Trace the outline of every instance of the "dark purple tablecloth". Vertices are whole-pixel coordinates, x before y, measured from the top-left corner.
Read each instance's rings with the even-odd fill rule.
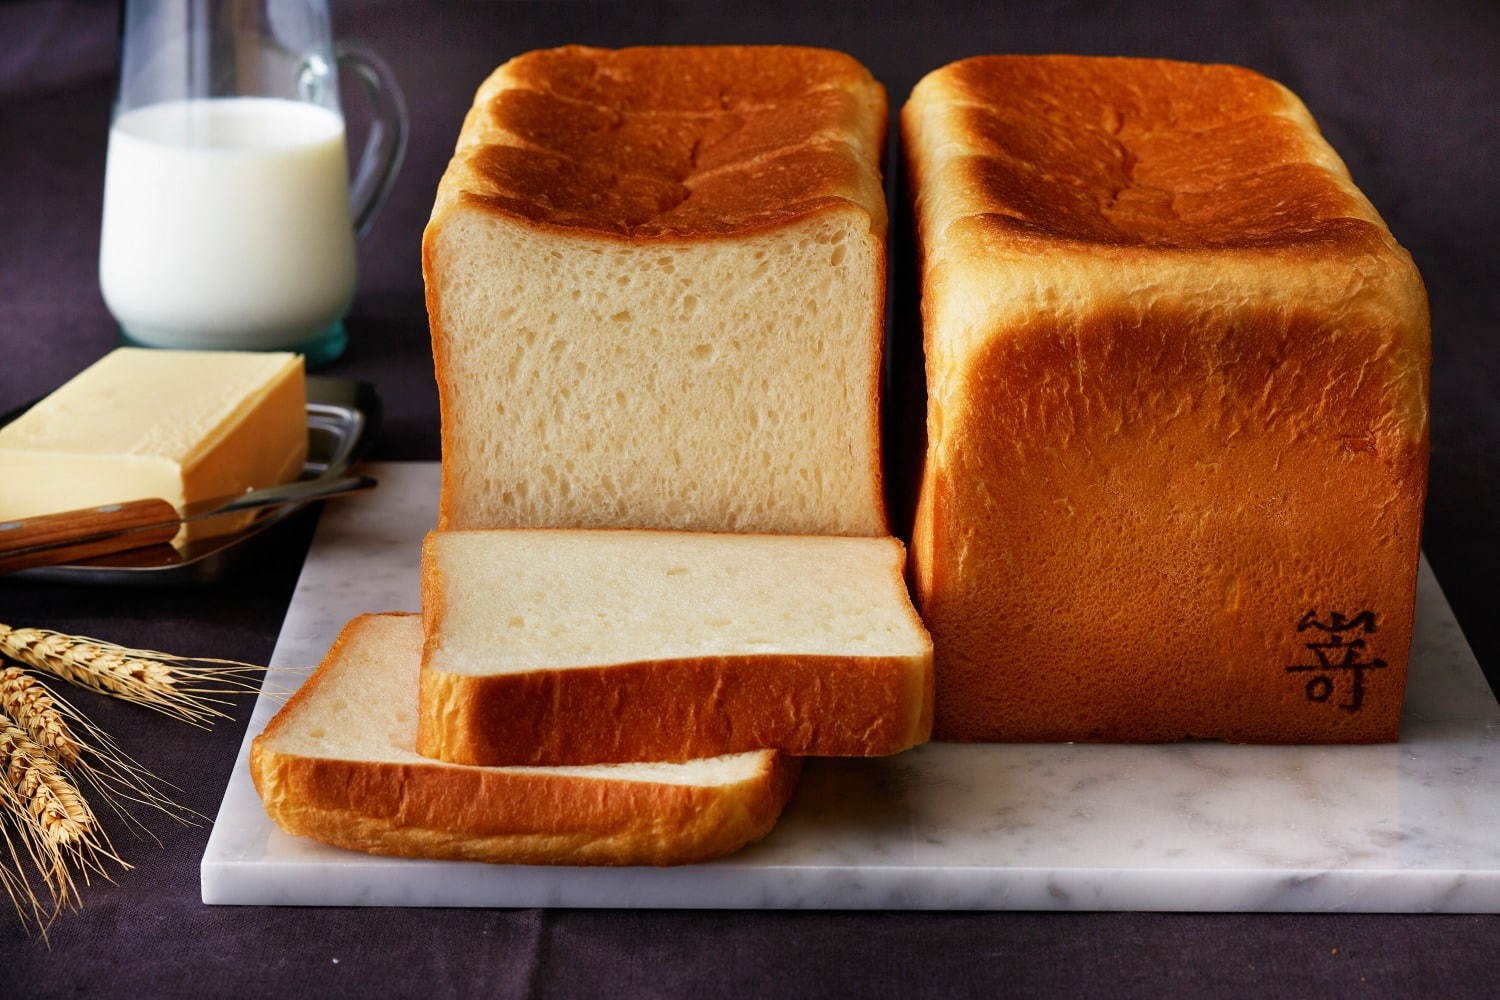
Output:
[[[532,3],[451,6],[335,4],[340,32],[378,46],[402,77],[414,119],[410,157],[392,200],[361,247],[362,287],[351,318],[352,348],[330,372],[377,383],[389,411],[377,458],[437,459],[437,426],[418,259],[418,237],[471,92],[492,66],[525,49],[564,43],[786,42],[845,48],[869,65],[898,105],[921,74],[952,59],[982,52],[1068,52],[1162,56],[1248,64],[1301,93],[1362,186],[1418,261],[1430,289],[1434,322],[1433,459],[1425,546],[1493,683],[1500,671],[1500,636],[1489,629],[1500,550],[1495,511],[1500,474],[1500,338],[1495,334],[1500,141],[1500,4],[1214,0],[1175,8],[1080,3],[929,3],[903,10],[874,4]],[[198,869],[206,828],[161,827],[161,843],[123,842],[135,869],[85,890],[85,909],[57,921],[47,946],[0,917],[0,998],[72,995],[142,997],[396,995],[777,996],[954,995],[1495,997],[1500,918],[1476,916],[1013,913],[965,914],[207,908],[198,901]],[[0,5],[0,412],[52,388],[112,346],[115,333],[96,287],[97,231],[113,70],[115,5],[40,1]],[[236,582],[203,591],[118,592],[0,581],[0,621],[56,627],[154,647],[263,661],[270,653],[313,524],[305,516],[264,546]],[[210,733],[198,732],[101,698],[77,700],[143,762],[180,783],[186,804],[213,815],[242,735],[248,706]],[[894,287],[898,335],[912,323],[910,287]]]

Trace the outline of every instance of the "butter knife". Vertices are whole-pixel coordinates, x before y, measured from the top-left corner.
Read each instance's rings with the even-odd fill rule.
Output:
[[[164,499],[153,498],[114,503],[0,523],[0,573],[82,560],[171,541],[182,525],[222,515],[327,499],[373,488],[377,481],[364,475],[294,482],[258,490],[195,501],[179,509]]]

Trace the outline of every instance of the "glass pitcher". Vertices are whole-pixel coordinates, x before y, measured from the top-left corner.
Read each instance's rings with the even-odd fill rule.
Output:
[[[404,101],[390,71],[373,52],[333,43],[326,0],[126,0],[122,14],[119,82],[109,141],[100,254],[100,285],[125,341],[149,347],[300,351],[312,366],[339,357],[348,341],[343,319],[356,289],[355,237],[366,230],[393,183],[403,156],[409,126]],[[338,69],[347,69],[365,88],[372,111],[368,137],[350,183],[338,90]]]

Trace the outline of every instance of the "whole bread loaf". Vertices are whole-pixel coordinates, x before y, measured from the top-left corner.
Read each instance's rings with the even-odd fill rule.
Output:
[[[903,578],[904,549],[897,539],[608,530],[518,529],[431,533],[423,557],[424,648],[418,749],[429,756],[465,764],[549,765],[687,759],[766,748],[802,755],[876,756],[902,751],[929,738],[932,700],[931,642],[911,604]]]
[[[1427,454],[1429,322],[1421,278],[1294,94],[1248,69],[1137,59],[1000,56],[963,60],[932,73],[916,86],[902,118],[921,246],[929,440],[912,548],[918,601],[934,639],[937,680],[935,736],[962,740],[1179,740],[1358,742],[1396,739],[1409,649]]]
[[[250,769],[269,816],[286,832],[369,853],[524,864],[661,865],[700,861],[727,854],[767,834],[794,788],[799,761],[767,750],[673,764],[637,763],[573,768],[480,768],[448,764],[421,756],[415,750],[422,625],[417,615],[361,615],[345,627],[320,667],[253,742]]]
[[[885,92],[854,59],[833,51],[785,47],[595,49],[575,47],[527,53],[501,66],[479,89],[440,187],[423,243],[424,274],[442,416],[443,474],[440,527],[455,529],[544,526],[885,535],[879,457],[878,415],[887,220],[878,168],[886,117]]]

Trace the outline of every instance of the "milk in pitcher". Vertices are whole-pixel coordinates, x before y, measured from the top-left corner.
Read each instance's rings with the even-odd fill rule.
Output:
[[[130,338],[145,345],[178,348],[277,348],[303,343],[338,323],[353,297],[356,275],[354,236],[349,205],[343,120],[336,112],[314,104],[277,98],[233,97],[169,101],[120,113],[110,132],[100,256],[101,287],[108,306]]]

